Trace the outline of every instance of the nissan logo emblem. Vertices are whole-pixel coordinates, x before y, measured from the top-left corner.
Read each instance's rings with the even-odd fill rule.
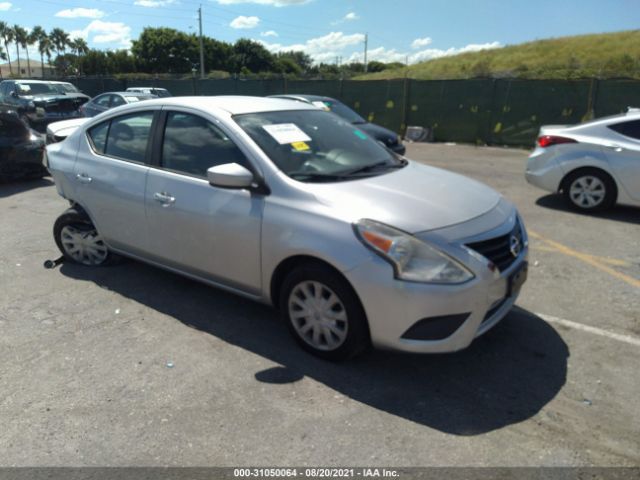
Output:
[[[513,235],[511,235],[510,240],[510,251],[513,256],[513,257],[517,257],[520,253],[522,249],[521,241],[520,240],[517,236]]]

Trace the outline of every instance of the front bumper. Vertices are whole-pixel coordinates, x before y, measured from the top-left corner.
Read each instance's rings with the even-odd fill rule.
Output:
[[[83,116],[79,110],[76,110],[64,112],[49,112],[40,108],[33,111],[26,112],[26,115],[29,120],[30,125],[33,127],[45,127],[49,124],[54,122],[79,118]]]
[[[526,276],[528,256],[528,242],[522,225],[524,247],[513,262],[501,272],[488,260],[477,254],[471,264],[467,263],[476,276],[467,283],[456,285],[444,285],[408,282],[395,279],[391,265],[378,256],[372,256],[370,260],[347,272],[343,272],[354,287],[361,301],[368,319],[372,342],[375,347],[417,353],[441,353],[458,351],[470,345],[474,338],[486,332],[504,318],[513,306],[520,292],[521,282]],[[440,325],[435,329],[444,334],[435,336],[422,336],[411,333],[420,330],[420,324],[430,323]],[[515,287],[510,291],[510,284],[514,285],[515,280]]]

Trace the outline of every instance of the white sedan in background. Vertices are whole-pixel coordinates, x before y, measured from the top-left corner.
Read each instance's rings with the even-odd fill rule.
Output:
[[[578,210],[587,212],[600,211],[611,207],[616,203],[636,206],[640,206],[640,109],[630,109],[627,113],[599,119],[575,126],[545,126],[541,128],[536,148],[529,157],[525,176],[529,183],[550,192],[561,192],[570,206]]]

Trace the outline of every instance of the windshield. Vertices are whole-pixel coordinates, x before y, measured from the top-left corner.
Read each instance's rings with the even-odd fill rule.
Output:
[[[325,105],[334,113],[338,115],[343,118],[349,122],[354,124],[363,123],[368,123],[363,118],[354,111],[342,103],[337,101],[331,101],[327,100],[321,102]]]
[[[75,86],[69,83],[64,83],[60,84],[54,84],[54,87],[58,92],[63,93],[79,93],[79,92],[75,87]]]
[[[304,181],[339,181],[381,174],[396,168],[400,168],[406,164],[374,139],[341,118],[328,112],[317,110],[300,110],[268,112],[236,115],[234,119],[276,165],[280,169],[290,177]]]
[[[47,94],[53,94],[58,93],[50,84],[44,83],[24,83],[22,82],[18,84],[18,94],[21,95]]]

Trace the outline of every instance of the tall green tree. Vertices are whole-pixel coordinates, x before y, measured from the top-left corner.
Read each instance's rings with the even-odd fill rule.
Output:
[[[37,42],[41,60],[42,70],[42,78],[46,77],[45,76],[45,70],[44,57],[47,56],[48,64],[50,64],[50,61],[52,45],[50,40],[45,30],[40,26],[35,26],[31,32],[32,37],[33,35],[34,42]]]
[[[14,35],[14,40],[16,48],[17,61],[18,67],[18,72],[21,76],[21,68],[19,51],[19,47],[26,48],[27,40],[28,35],[26,30],[22,27],[18,25],[14,25],[13,29]]]
[[[261,44],[249,39],[239,39],[233,46],[233,52],[231,60],[231,65],[234,72],[240,72],[248,70],[253,73],[268,72],[275,70],[275,56],[270,52]]]
[[[132,42],[131,52],[139,61],[142,71],[150,73],[164,72],[173,73],[189,73],[199,59],[199,47],[196,35],[188,35],[172,28],[154,28],[148,27],[143,30],[138,39]]]
[[[66,53],[66,49],[69,44],[69,35],[63,30],[59,28],[54,28],[49,35],[49,37],[55,49],[58,56]]]
[[[71,50],[76,56],[75,62],[77,66],[75,67],[79,69],[79,73],[82,73],[82,58],[89,50],[88,44],[84,39],[80,38],[76,38],[69,41],[69,46]]]
[[[12,77],[13,73],[8,45],[14,40],[14,35],[13,31],[6,22],[0,20],[0,37],[2,37],[6,53],[6,58],[9,63],[10,74]]]

